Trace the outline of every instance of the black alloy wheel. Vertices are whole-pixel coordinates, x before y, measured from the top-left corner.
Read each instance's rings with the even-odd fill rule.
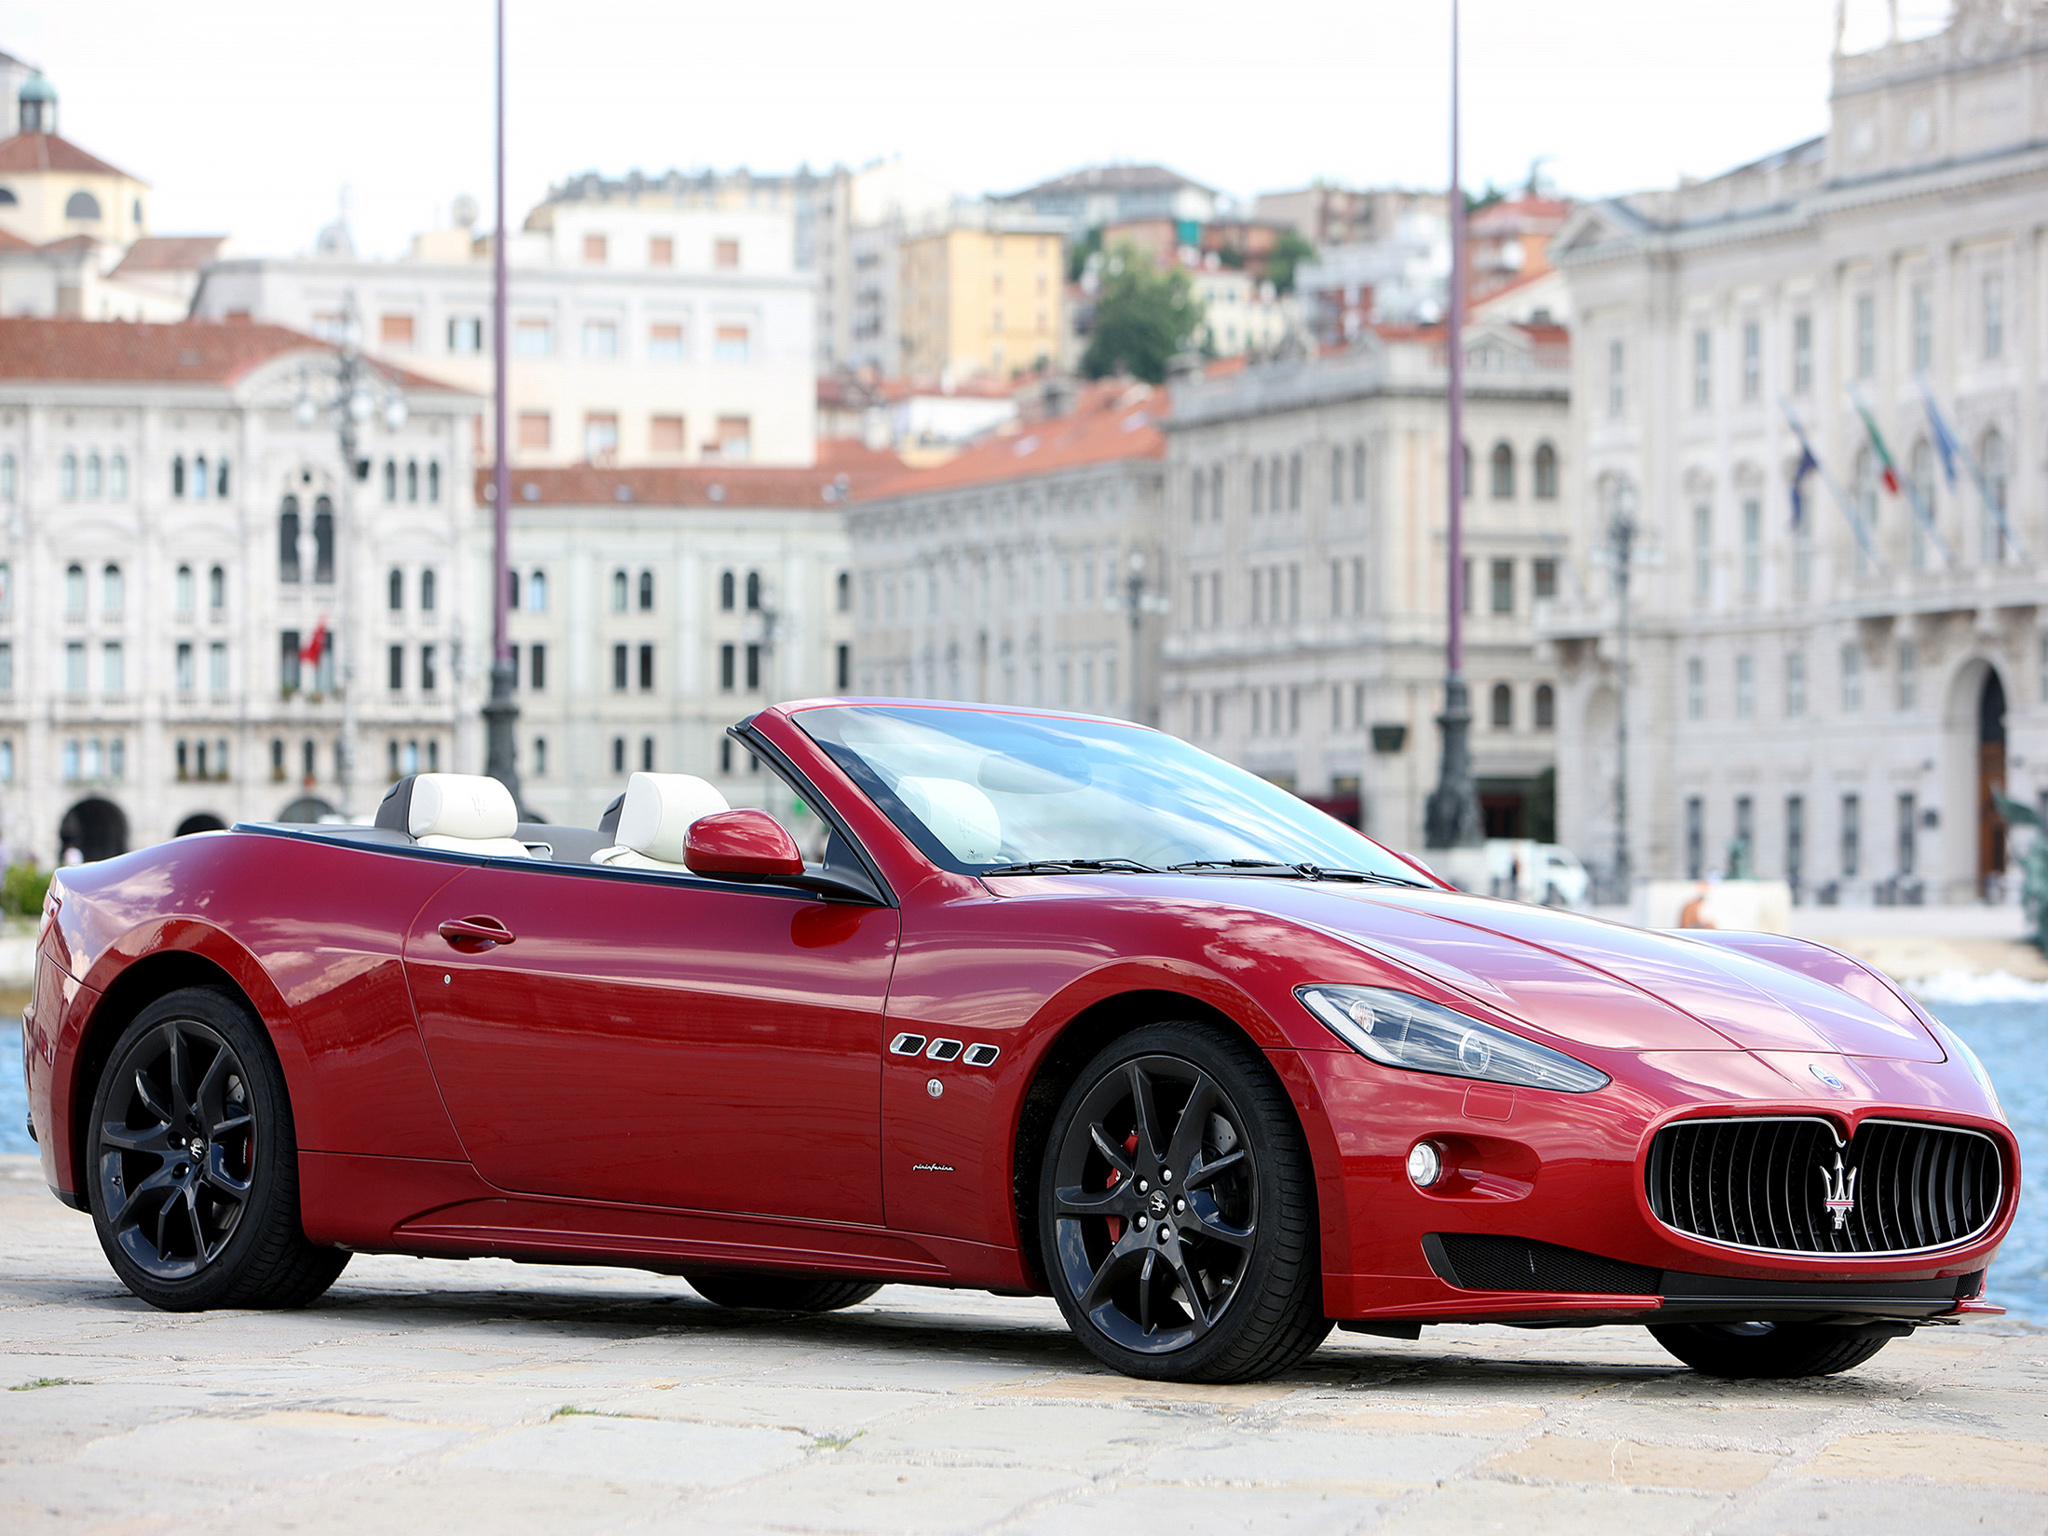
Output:
[[[1246,1042],[1213,1024],[1177,1023],[1147,1026],[1117,1040],[1083,1070],[1056,1119],[1040,1185],[1041,1242],[1056,1297],[1078,1337],[1100,1359],[1129,1374],[1157,1379],[1231,1381],[1276,1374],[1312,1351],[1330,1328],[1321,1314],[1312,1178],[1298,1124],[1268,1065]]]
[[[1873,1357],[1900,1331],[1911,1332],[1903,1325],[1877,1325],[1862,1328],[1803,1323],[1752,1323],[1651,1325],[1649,1331],[1667,1351],[1697,1372],[1730,1379],[1794,1379],[1833,1374],[1856,1367]]]
[[[297,1149],[283,1077],[265,1036],[239,999],[211,988],[188,988],[164,997],[143,1011],[119,1038],[100,1078],[92,1113],[91,1207],[101,1244],[118,1275],[139,1297],[165,1310],[302,1305],[326,1289],[347,1263],[348,1254],[306,1241],[298,1212]]]

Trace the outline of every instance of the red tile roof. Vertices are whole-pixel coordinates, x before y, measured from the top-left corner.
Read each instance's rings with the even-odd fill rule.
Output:
[[[114,276],[153,271],[195,271],[216,256],[228,237],[206,235],[178,237],[144,237],[133,243],[114,272]]]
[[[618,504],[701,507],[719,505],[738,508],[832,510],[877,477],[873,471],[843,469],[827,461],[809,469],[733,464],[665,467],[580,465],[539,468],[513,468],[509,489],[514,506],[526,504],[595,506]],[[494,471],[486,465],[477,471],[476,494],[480,506],[491,504]]]
[[[331,351],[330,344],[277,325],[205,322],[149,323],[68,319],[0,318],[0,378],[94,382],[128,381],[230,385],[271,357],[303,349]],[[389,369],[409,391],[449,394],[465,393],[437,381],[396,369]]]
[[[943,464],[894,476],[855,494],[853,499],[863,501],[1017,479],[1089,464],[1164,457],[1165,437],[1157,424],[1170,413],[1170,397],[1165,387],[1110,380],[1085,386],[1070,414],[1025,425],[984,440]]]
[[[57,135],[36,133],[16,135],[0,143],[0,172],[24,173],[55,171],[118,176],[138,180]]]
[[[35,243],[21,238],[6,231],[0,229],[0,251],[11,250],[27,250],[36,249]]]

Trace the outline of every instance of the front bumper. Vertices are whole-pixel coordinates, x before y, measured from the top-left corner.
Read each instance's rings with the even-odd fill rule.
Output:
[[[1788,1073],[1748,1052],[1692,1052],[1597,1059],[1614,1078],[1609,1087],[1584,1096],[1509,1089],[1381,1067],[1348,1051],[1303,1051],[1295,1057],[1300,1100],[1321,1110],[1322,1125],[1311,1127],[1322,1201],[1325,1312],[1338,1319],[1551,1323],[1888,1319],[1906,1322],[1995,1309],[1982,1301],[1984,1275],[2015,1212],[2020,1160],[2010,1131],[1980,1103],[1977,1086],[1962,1065],[1857,1060],[1847,1075],[1859,1097],[1829,1102],[1794,1096]],[[1643,1169],[1652,1137],[1674,1118],[1752,1114],[1827,1116],[1845,1127],[1882,1115],[1979,1129],[1998,1142],[2003,1172],[1999,1214],[1987,1229],[1969,1241],[1929,1252],[1881,1256],[1760,1253],[1706,1242],[1659,1222],[1649,1207]],[[1405,1175],[1407,1152],[1425,1137],[1442,1148],[1447,1173],[1433,1189],[1418,1189]]]

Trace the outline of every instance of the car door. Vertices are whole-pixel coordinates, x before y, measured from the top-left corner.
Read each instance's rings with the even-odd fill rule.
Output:
[[[883,1010],[900,927],[895,908],[824,902],[802,893],[668,875],[587,871],[507,862],[468,869],[429,899],[406,938],[406,969],[432,1064],[466,1151],[483,1176],[505,1190],[669,1207],[879,1225],[882,1219],[878,1142]]]

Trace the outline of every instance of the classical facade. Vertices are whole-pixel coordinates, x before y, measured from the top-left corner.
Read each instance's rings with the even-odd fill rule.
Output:
[[[858,626],[855,677],[859,693],[1058,706],[1149,722],[1156,722],[1162,558],[1165,390],[1114,380],[1086,387],[1077,399],[1054,399],[1037,419],[1016,422],[944,464],[887,479],[854,499],[849,515]]]
[[[1161,725],[1282,785],[1398,848],[1421,848],[1424,802],[1438,775],[1447,609],[1447,444],[1442,331],[1378,329],[1344,352],[1285,360],[1176,383],[1167,465],[1170,622],[1162,654]],[[1554,762],[1555,680],[1532,650],[1532,614],[1567,579],[1566,509],[1575,479],[1566,445],[1570,342],[1558,328],[1491,324],[1468,329],[1466,389],[1465,672],[1473,697],[1475,771],[1491,835],[1527,835],[1542,816],[1537,777]]]
[[[0,832],[12,857],[52,862],[71,848],[88,858],[237,820],[369,814],[393,770],[475,762],[470,739],[481,676],[467,593],[474,397],[396,370],[384,376],[408,408],[361,427],[362,481],[343,473],[334,419],[299,407],[334,387],[335,352],[307,336],[264,325],[139,324],[0,318]]]
[[[554,821],[593,826],[633,771],[687,772],[712,779],[735,805],[762,805],[776,782],[725,736],[726,728],[770,702],[851,691],[855,623],[843,505],[875,472],[856,450],[847,469],[830,460],[810,470],[752,467],[522,469],[513,475],[511,509],[512,610],[509,623],[519,708],[517,761],[524,800]],[[486,594],[491,550],[487,510],[479,512],[469,552],[473,590]],[[478,502],[488,498],[488,474],[482,474]]]
[[[1673,878],[1744,866],[1820,901],[1961,899],[2000,890],[2005,850],[1992,792],[2032,801],[2048,786],[2048,655],[2043,651],[2048,484],[2044,479],[2044,356],[2048,356],[2048,87],[2048,5],[1961,0],[1945,31],[1834,60],[1829,134],[1708,181],[1583,207],[1550,245],[1570,284],[1577,336],[1573,452],[1586,493],[1571,504],[1582,548],[1614,548],[1617,519],[1630,525],[1632,610],[1625,718],[1619,718],[1617,559],[1561,593],[1539,621],[1560,679],[1560,832],[1584,856],[1615,862],[1619,725],[1627,725],[1626,838],[1633,876]],[[1802,431],[1819,468],[1803,469]]]
[[[650,192],[642,197],[557,197],[540,205],[508,243],[511,461],[518,465],[755,463],[798,467],[812,463],[815,432],[814,296],[812,276],[794,262],[790,214],[775,208],[701,206],[685,197]],[[326,254],[300,258],[230,258],[208,266],[191,304],[195,319],[268,321],[333,339],[352,333],[371,356],[481,393],[492,389],[492,261],[488,241],[461,226],[422,234],[408,260],[372,261],[353,256],[344,231],[329,231]]]

